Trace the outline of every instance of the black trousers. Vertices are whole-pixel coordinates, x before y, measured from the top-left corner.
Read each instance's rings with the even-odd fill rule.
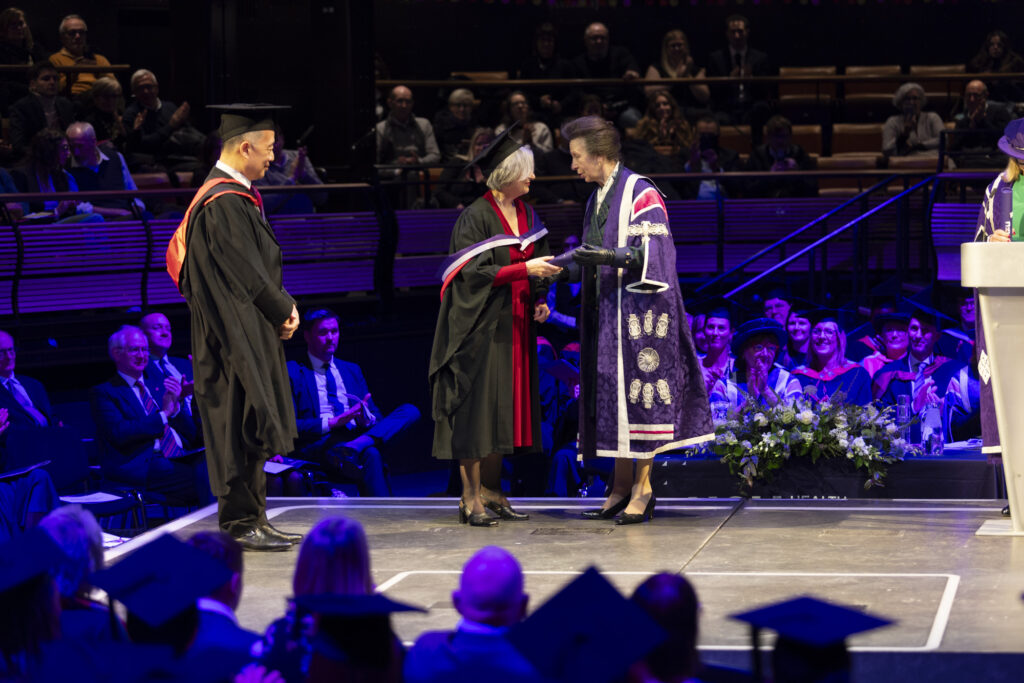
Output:
[[[243,464],[236,475],[226,482],[228,492],[224,495],[218,496],[218,521],[221,529],[232,534],[240,534],[253,527],[267,523],[266,510],[266,476],[263,468],[268,455],[247,453]]]

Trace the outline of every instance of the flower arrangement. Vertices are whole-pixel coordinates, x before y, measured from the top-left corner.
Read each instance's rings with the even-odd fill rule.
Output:
[[[845,403],[843,394],[837,393],[829,399],[815,402],[808,397],[801,397],[791,403],[781,402],[771,409],[751,399],[739,408],[716,416],[716,437],[711,449],[729,466],[731,474],[738,474],[748,490],[756,484],[769,482],[777,471],[793,458],[808,458],[813,465],[822,459],[845,459],[868,474],[863,487],[883,486],[888,466],[903,459],[907,455],[919,454],[920,447],[908,444],[895,416],[895,407],[878,408],[872,404],[864,406]]]

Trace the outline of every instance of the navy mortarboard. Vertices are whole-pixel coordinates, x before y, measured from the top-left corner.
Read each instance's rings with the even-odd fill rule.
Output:
[[[333,617],[354,618],[381,616],[399,612],[425,612],[422,608],[393,600],[382,594],[327,594],[305,595],[295,597],[294,601],[297,606],[309,612]]]
[[[665,639],[666,633],[641,608],[623,597],[593,566],[565,587],[524,621],[511,629],[506,637],[534,667],[548,679],[570,683],[603,683],[621,678],[632,664],[640,659]]]
[[[233,577],[229,568],[206,553],[165,534],[136,551],[110,568],[96,573],[91,580],[94,585],[104,590],[113,598],[121,602],[130,613],[150,626],[155,628],[196,605],[199,598],[210,594]]]
[[[485,178],[489,176],[503,161],[523,146],[520,142],[511,137],[511,133],[517,129],[520,122],[516,121],[495,138],[484,150],[467,164],[467,169],[475,165],[479,166]]]
[[[291,108],[286,105],[275,105],[263,103],[251,104],[232,104],[210,105],[206,108],[221,113],[221,119],[218,133],[222,141],[226,141],[234,137],[247,133],[275,129],[276,120],[275,115],[279,112]]]

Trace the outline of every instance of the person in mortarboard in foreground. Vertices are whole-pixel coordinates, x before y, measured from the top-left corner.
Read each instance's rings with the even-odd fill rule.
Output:
[[[521,201],[533,178],[533,153],[510,137],[511,126],[472,162],[480,167],[490,190],[461,213],[451,233],[449,257],[442,266],[441,305],[430,359],[429,376],[435,426],[433,457],[459,460],[463,491],[459,509],[460,522],[489,527],[498,522],[486,514],[485,506],[507,520],[527,519],[527,515],[514,512],[500,486],[502,456],[542,450],[535,325],[548,319],[547,286],[531,278],[551,277],[561,269],[549,263],[547,231],[531,207]]]
[[[273,108],[234,104],[224,108],[219,133],[224,142],[220,158],[190,206],[168,249],[168,269],[190,307],[195,380],[194,391],[204,431],[211,490],[218,498],[219,525],[247,550],[285,550],[302,538],[296,534],[285,534],[270,525],[266,515],[266,482],[263,466],[269,456],[292,452],[297,433],[282,341],[290,338],[300,323],[295,301],[282,286],[282,259],[279,245],[264,214],[262,200],[252,182],[262,177],[273,157],[274,122],[270,114]]]
[[[597,116],[579,118],[563,126],[573,160],[572,167],[586,181],[599,185],[587,205],[582,246],[572,254],[582,271],[581,336],[580,451],[584,458],[616,457],[612,490],[601,508],[583,513],[589,519],[609,519],[622,512],[616,524],[644,523],[652,518],[655,499],[649,476],[655,454],[713,439],[714,433],[703,376],[686,317],[676,269],[676,253],[661,192],[651,182],[621,165],[619,135],[611,124]]]

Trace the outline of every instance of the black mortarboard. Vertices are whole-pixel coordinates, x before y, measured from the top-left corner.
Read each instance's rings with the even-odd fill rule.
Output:
[[[755,629],[764,628],[774,630],[782,637],[813,647],[827,647],[844,641],[848,637],[858,633],[889,625],[894,622],[842,606],[830,603],[808,596],[804,596],[743,613],[729,615],[734,619],[749,623]]]
[[[775,286],[765,291],[758,297],[761,304],[771,299],[781,299],[792,304],[796,300],[787,288],[779,286]]]
[[[734,300],[720,297],[711,297],[693,303],[692,309],[687,308],[691,314],[703,314],[707,317],[723,318],[729,320],[733,329],[751,315],[749,309]]]
[[[780,348],[784,346],[788,339],[788,334],[781,324],[770,318],[755,318],[735,328],[731,342],[731,350],[734,356],[741,357],[743,347],[750,339],[763,335],[770,335],[774,336]]]
[[[209,105],[208,109],[222,113],[218,133],[223,141],[247,133],[275,129],[275,113],[291,108],[286,105],[275,105],[263,103],[251,104],[237,104]]]
[[[911,317],[916,319],[923,323],[931,325],[938,330],[959,324],[955,320],[936,309],[928,305],[912,300],[907,300],[911,307]]]
[[[0,591],[6,591],[45,572],[49,572],[59,566],[66,559],[62,550],[48,533],[40,528],[36,527],[10,539],[0,547]]]
[[[520,142],[511,137],[511,133],[517,129],[520,121],[514,121],[511,125],[495,137],[493,141],[478,155],[467,164],[465,168],[468,169],[475,165],[480,167],[482,174],[486,178],[506,159],[523,146]]]
[[[145,545],[112,567],[94,574],[91,582],[122,603],[127,610],[151,627],[158,627],[197,603],[198,598],[209,595],[230,580],[232,573],[228,567],[204,552],[166,534]]]
[[[632,664],[644,656],[666,638],[665,632],[637,605],[624,598],[595,568],[591,567],[565,587],[524,621],[510,630],[506,637],[542,675],[552,681],[602,683],[620,678]]]
[[[805,312],[804,316],[809,320],[812,328],[820,322],[830,321],[835,323],[841,330],[845,332],[853,328],[856,323],[856,313],[843,309],[817,308]]]
[[[295,596],[294,601],[296,605],[309,612],[334,617],[355,618],[381,616],[399,612],[426,611],[419,607],[395,601],[382,594],[320,594]]]

